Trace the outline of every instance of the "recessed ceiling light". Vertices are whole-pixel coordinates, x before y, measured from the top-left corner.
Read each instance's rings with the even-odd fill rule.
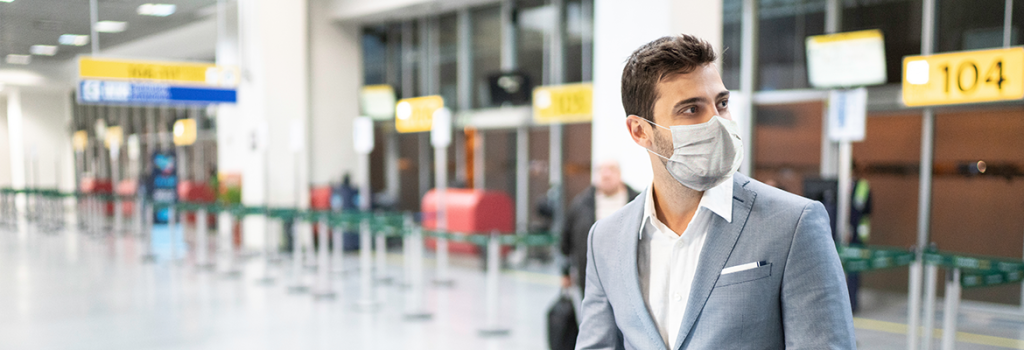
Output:
[[[10,3],[14,2],[14,0],[0,0],[0,2]]]
[[[58,51],[58,47],[54,45],[33,45],[30,49],[30,53],[34,55],[50,56],[54,56]]]
[[[100,21],[96,23],[96,31],[104,33],[119,33],[124,31],[127,26],[127,22],[119,21]]]
[[[6,57],[6,62],[9,64],[15,64],[26,65],[31,62],[31,55],[13,54],[8,54]]]
[[[59,38],[58,42],[62,45],[75,46],[86,46],[89,42],[89,35],[66,34],[62,34]]]
[[[137,13],[140,15],[153,16],[164,17],[168,16],[172,14],[176,11],[176,5],[170,4],[161,4],[148,3],[140,5],[137,9]]]

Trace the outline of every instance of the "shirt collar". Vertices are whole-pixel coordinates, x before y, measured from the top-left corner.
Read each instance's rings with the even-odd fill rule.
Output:
[[[707,209],[731,223],[732,215],[732,196],[734,183],[732,175],[720,184],[704,192],[698,206],[698,210],[702,207]],[[644,228],[649,219],[656,219],[656,209],[654,205],[653,194],[653,182],[647,189],[644,210],[640,228],[639,229],[638,239],[642,240]]]

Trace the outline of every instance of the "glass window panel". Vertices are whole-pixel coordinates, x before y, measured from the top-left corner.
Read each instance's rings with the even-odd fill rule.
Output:
[[[759,90],[799,89],[808,87],[805,52],[805,40],[807,36],[824,34],[825,0],[760,0],[759,8],[758,58],[759,62],[758,79]]]
[[[535,86],[548,83],[548,53],[546,49],[548,37],[553,30],[556,12],[552,5],[543,5],[541,1],[534,1],[530,4],[535,6],[529,7],[520,3],[517,26],[517,45],[516,49],[518,70],[526,74]]]
[[[720,54],[722,62],[721,75],[726,88],[735,90],[740,88],[740,69],[742,37],[742,0],[723,0],[723,50]]]
[[[474,97],[473,108],[481,108],[491,106],[488,90],[487,75],[500,71],[501,41],[501,31],[500,6],[491,6],[473,10],[471,14],[472,30],[472,44]]]
[[[936,52],[957,51],[1001,47],[1003,42],[1003,36],[1005,5],[1004,1],[996,0],[939,0],[937,4],[937,33]]]
[[[364,29],[362,37],[364,84],[368,85],[383,84],[386,82],[387,60],[387,48],[386,44],[387,40],[387,34],[386,27],[380,26],[375,27],[369,27]]]
[[[878,29],[883,32],[885,47],[888,83],[902,83],[902,61],[904,56],[920,54],[921,40],[921,21],[922,4],[920,0],[889,0],[891,1],[855,2],[844,2],[842,17],[842,32],[873,29]]]
[[[449,108],[454,109],[458,106],[457,95],[457,67],[458,45],[458,26],[457,15],[453,13],[446,15],[442,15],[438,21],[438,41],[439,45],[438,50],[438,76],[440,89],[439,93],[444,97],[445,105]]]

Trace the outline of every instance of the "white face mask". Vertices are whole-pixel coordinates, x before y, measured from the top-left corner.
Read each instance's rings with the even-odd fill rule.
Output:
[[[737,171],[743,159],[743,153],[742,144],[736,122],[716,116],[704,123],[692,125],[680,125],[669,128],[651,122],[651,124],[671,131],[674,151],[670,158],[648,149],[649,152],[667,160],[666,169],[680,184],[697,191],[705,191],[718,185],[725,181]]]

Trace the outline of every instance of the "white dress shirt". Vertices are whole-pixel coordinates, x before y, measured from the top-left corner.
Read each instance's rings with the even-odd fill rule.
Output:
[[[645,304],[655,323],[667,349],[674,345],[686,310],[692,283],[694,277],[713,213],[730,222],[732,217],[733,178],[731,177],[721,184],[704,192],[696,212],[684,232],[680,235],[670,229],[657,218],[653,195],[653,184],[646,192],[646,201],[639,236],[637,263],[641,289]]]

